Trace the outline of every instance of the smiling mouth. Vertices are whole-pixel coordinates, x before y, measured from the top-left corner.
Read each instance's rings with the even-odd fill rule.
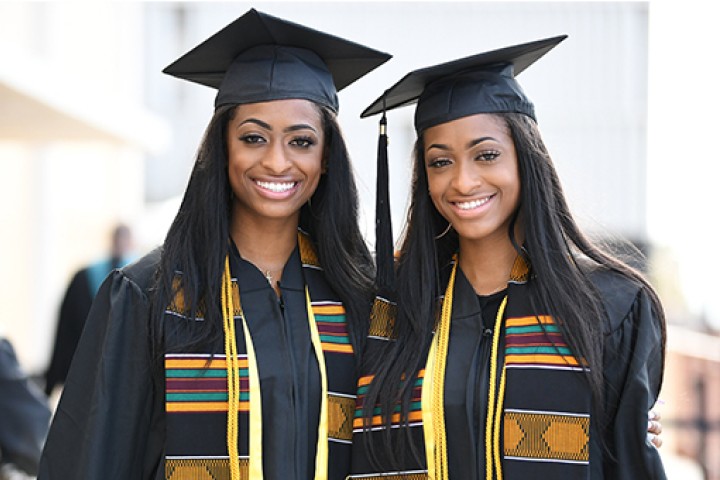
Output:
[[[270,191],[276,193],[281,193],[286,192],[292,189],[296,186],[298,182],[273,182],[259,181],[255,181],[256,184],[262,188]]]
[[[469,210],[477,208],[485,204],[491,200],[495,196],[493,195],[487,197],[470,201],[464,202],[453,202],[455,206],[456,206],[461,210]]]

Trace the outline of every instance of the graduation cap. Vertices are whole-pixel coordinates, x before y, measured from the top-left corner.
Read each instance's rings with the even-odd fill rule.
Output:
[[[385,111],[417,103],[414,122],[418,135],[430,127],[474,114],[485,113],[518,112],[535,119],[534,107],[521,88],[515,77],[565,39],[567,34],[531,42],[507,47],[412,71],[387,90],[361,114],[362,118],[381,113],[379,143],[376,212],[376,232],[377,282],[381,290],[392,290],[394,282],[392,233],[390,219],[388,184],[386,121]]]
[[[338,37],[251,9],[250,10],[166,67],[163,72],[176,77],[218,89],[214,107],[229,104],[242,104],[284,99],[303,99],[310,100],[338,112],[337,92],[390,59],[390,55]]]

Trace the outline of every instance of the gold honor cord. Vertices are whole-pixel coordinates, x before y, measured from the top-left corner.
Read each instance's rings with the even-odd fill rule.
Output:
[[[422,393],[421,403],[423,424],[426,446],[426,456],[428,467],[428,475],[431,480],[448,480],[447,446],[444,411],[444,390],[445,372],[449,339],[455,278],[458,263],[457,256],[454,256],[454,263],[444,298],[440,321],[433,340],[426,365],[425,381],[430,380],[430,385],[425,383]]]
[[[486,480],[493,480],[493,471],[495,471],[497,480],[502,480],[502,470],[500,458],[500,423],[502,416],[502,410],[505,386],[505,363],[501,367],[501,375],[499,392],[496,396],[497,373],[497,362],[503,317],[507,302],[507,294],[503,299],[497,313],[494,329],[491,353],[488,399],[488,410],[486,419],[485,434],[486,472]]]
[[[229,257],[226,257],[221,293],[225,342],[228,396],[227,435],[227,442],[231,480],[241,480],[238,449],[238,414],[240,394],[239,371],[239,365],[235,327],[232,282],[229,261]],[[251,337],[242,309],[241,305],[238,305],[244,333],[248,360],[249,379],[250,427],[249,478],[256,480],[262,480],[263,476],[262,465],[262,409],[257,364]]]
[[[313,347],[316,355],[321,376],[321,406],[319,419],[317,449],[315,469],[315,480],[327,480],[328,460],[328,382],[325,361],[320,336],[317,327],[309,293],[306,285],[305,289],[306,297],[307,312]]]

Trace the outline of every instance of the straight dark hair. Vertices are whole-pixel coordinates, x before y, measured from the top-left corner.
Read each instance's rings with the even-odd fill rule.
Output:
[[[537,311],[549,312],[559,325],[576,358],[588,367],[587,378],[592,395],[595,414],[603,415],[603,341],[602,323],[595,320],[606,316],[602,300],[588,277],[589,269],[583,263],[610,269],[636,282],[648,293],[654,311],[662,326],[663,352],[665,341],[664,313],[657,295],[640,273],[595,245],[581,232],[569,209],[556,171],[535,122],[519,112],[495,114],[505,122],[516,149],[521,187],[520,201],[509,227],[508,236],[518,254],[528,261],[533,279],[528,285],[532,307]],[[409,428],[402,428],[394,445],[390,426],[393,409],[399,402],[402,422],[407,427],[410,398],[416,373],[423,368],[437,318],[438,300],[444,292],[451,258],[460,246],[455,230],[436,239],[449,224],[436,210],[428,194],[428,183],[425,168],[423,139],[421,135],[415,146],[413,179],[408,217],[397,266],[397,316],[393,329],[394,341],[387,342],[382,358],[366,358],[366,371],[376,372],[364,403],[365,428],[369,430],[374,406],[379,405],[386,428],[379,443],[370,442],[370,435],[365,435],[370,458],[382,468],[385,462],[394,468],[412,458],[418,462],[419,454],[413,445]],[[524,243],[520,245],[513,234],[518,221],[524,233]]]
[[[199,351],[219,342],[223,337],[220,291],[225,258],[229,251],[231,204],[231,189],[228,177],[227,129],[236,112],[237,104],[217,108],[205,132],[181,205],[164,241],[160,263],[157,269],[152,304],[151,338],[155,356],[159,361],[167,350]],[[372,294],[373,276],[372,259],[357,224],[358,208],[357,192],[347,149],[334,113],[319,106],[325,138],[323,157],[325,171],[310,201],[301,208],[299,227],[313,239],[326,277],[344,304],[347,313],[349,333],[355,352],[360,355],[367,331],[367,317]],[[203,317],[203,322],[189,322],[186,330],[179,321],[180,330],[196,332],[170,345],[165,343],[166,327],[163,321],[165,311],[179,290],[183,293],[185,315],[189,318]]]

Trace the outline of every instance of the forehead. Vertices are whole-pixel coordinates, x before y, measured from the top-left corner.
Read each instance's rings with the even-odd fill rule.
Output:
[[[234,122],[242,122],[250,118],[262,120],[268,123],[285,124],[308,123],[316,126],[321,124],[322,118],[320,107],[308,100],[300,99],[286,99],[263,102],[251,103],[238,105],[235,111],[233,119]]]
[[[423,134],[426,143],[430,140],[436,140],[444,138],[450,141],[455,139],[462,140],[469,137],[474,138],[489,136],[497,140],[510,141],[510,133],[507,124],[503,118],[495,114],[487,114],[483,113],[464,117],[427,128]]]

